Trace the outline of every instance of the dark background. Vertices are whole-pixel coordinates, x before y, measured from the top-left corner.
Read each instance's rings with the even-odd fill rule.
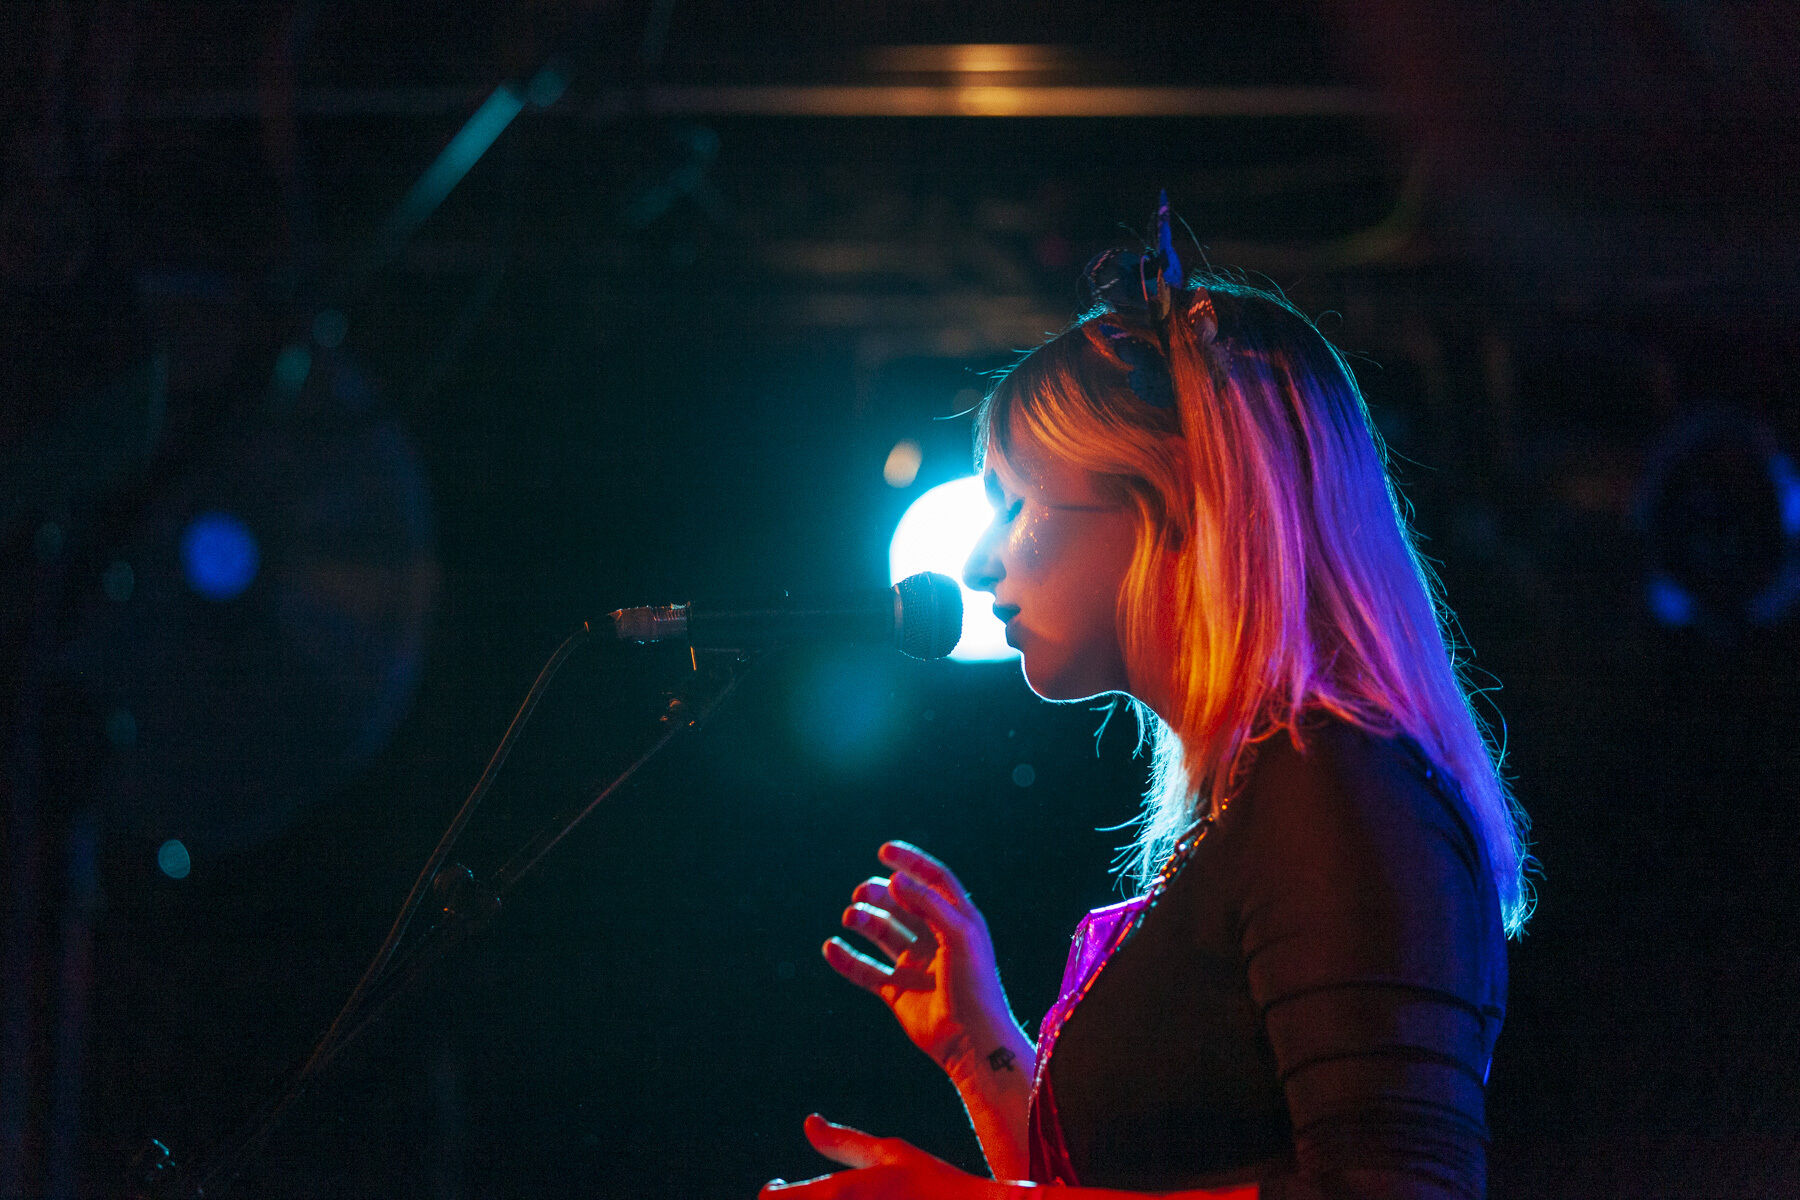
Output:
[[[1076,313],[1079,266],[1102,247],[1133,243],[1163,186],[1213,261],[1280,285],[1352,357],[1457,615],[1534,833],[1542,903],[1522,942],[1491,1086],[1494,1196],[1779,1196],[1800,1192],[1795,616],[1785,605],[1799,553],[1766,468],[1796,444],[1800,22],[1781,4],[1356,4],[556,3],[520,4],[16,4],[0,13],[0,253],[7,900],[0,1020],[0,1193],[114,1196],[147,1137],[198,1161],[254,1109],[335,1012],[544,657],[582,620],[622,604],[882,585],[892,522],[925,487],[966,473],[972,389]],[[816,951],[884,837],[911,838],[953,863],[989,916],[1017,1014],[1035,1028],[1080,914],[1117,896],[1106,870],[1142,778],[1126,723],[1033,701],[1011,665],[922,664],[870,649],[786,653],[560,847],[493,926],[355,1045],[292,1113],[232,1194],[271,1196],[750,1196],[766,1178],[821,1172],[799,1129],[810,1110],[981,1165],[954,1094],[878,1005],[830,974]],[[584,651],[562,673],[457,854],[486,873],[555,810],[591,795],[647,732],[679,661]],[[496,85],[533,81],[547,61],[569,85],[521,113],[412,237],[376,242],[385,217]],[[180,530],[215,508],[241,514],[262,542],[263,570],[239,598],[206,602],[181,585]],[[891,489],[880,468],[899,438],[923,445],[919,480]],[[1659,619],[1649,589],[1659,576],[1688,599],[1686,620]],[[185,879],[157,869],[166,838],[192,851]]]

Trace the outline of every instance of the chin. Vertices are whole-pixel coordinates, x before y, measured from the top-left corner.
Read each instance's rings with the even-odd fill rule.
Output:
[[[1023,675],[1031,691],[1040,698],[1048,702],[1070,703],[1099,698],[1126,691],[1124,683],[1117,681],[1105,681],[1073,671],[1034,671],[1027,658],[1023,665]]]

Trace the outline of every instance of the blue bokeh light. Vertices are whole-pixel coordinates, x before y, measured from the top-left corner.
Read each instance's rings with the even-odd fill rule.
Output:
[[[890,572],[894,582],[921,571],[936,571],[961,581],[965,562],[994,515],[979,477],[970,476],[939,485],[919,496],[900,519],[890,544]],[[964,616],[962,636],[950,658],[966,662],[1011,660],[1019,653],[1005,642],[1005,627],[992,613],[992,596],[963,587]]]
[[[797,732],[812,756],[823,765],[850,771],[877,761],[883,749],[889,744],[894,724],[891,681],[855,659],[834,656],[816,663],[806,686],[795,690],[792,711]]]
[[[190,854],[184,843],[177,839],[169,839],[160,846],[157,853],[157,863],[160,870],[169,878],[178,880],[186,878],[190,873],[192,864]]]
[[[256,538],[245,524],[230,514],[215,511],[201,514],[190,522],[181,538],[181,554],[185,578],[190,588],[205,599],[222,602],[235,598],[249,587],[260,567],[260,553]]]
[[[1663,625],[1673,627],[1691,626],[1697,618],[1697,604],[1691,593],[1666,574],[1658,573],[1651,577],[1646,586],[1646,598],[1653,616]]]
[[[303,345],[287,345],[278,355],[274,370],[274,382],[281,395],[289,399],[297,396],[311,372],[313,364],[312,355]]]
[[[1785,454],[1778,452],[1770,456],[1768,464],[1770,476],[1776,488],[1782,530],[1789,539],[1800,539],[1800,471],[1796,470],[1794,462]]]

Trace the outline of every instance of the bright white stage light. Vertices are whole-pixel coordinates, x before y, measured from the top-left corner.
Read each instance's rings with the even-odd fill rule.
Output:
[[[890,546],[890,570],[894,582],[921,571],[937,571],[961,581],[965,561],[994,515],[979,477],[965,477],[931,488],[912,504],[899,521]],[[1004,641],[1004,626],[992,613],[992,596],[963,587],[964,615],[962,636],[951,657],[959,661],[1004,661],[1018,657],[1018,652]]]

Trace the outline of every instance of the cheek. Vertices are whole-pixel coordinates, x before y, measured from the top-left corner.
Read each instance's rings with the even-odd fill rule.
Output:
[[[1090,518],[1059,521],[1054,514],[1033,519],[1021,518],[1012,533],[1010,550],[1014,569],[1038,592],[1039,612],[1046,615],[1052,610],[1088,628],[1112,630],[1119,592],[1134,552],[1134,529],[1128,517],[1113,521],[1095,521]]]
[[[1023,514],[1015,523],[1010,540],[1017,568],[1029,576],[1042,576],[1062,568],[1071,556],[1071,530],[1062,527],[1046,513]]]
[[[1105,540],[1086,568],[1098,593],[1097,601],[1098,609],[1110,627],[1116,625],[1120,598],[1124,590],[1127,576],[1135,555],[1135,530],[1126,522],[1109,530]]]

